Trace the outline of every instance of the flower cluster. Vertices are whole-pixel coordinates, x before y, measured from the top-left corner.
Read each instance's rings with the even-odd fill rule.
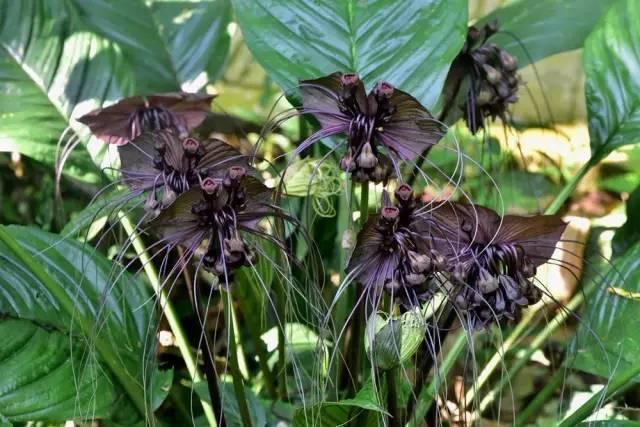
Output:
[[[355,74],[335,73],[318,79],[301,81],[300,86],[303,102],[303,112],[311,114],[320,122],[321,130],[310,137],[297,148],[300,152],[320,139],[339,134],[346,134],[345,151],[340,162],[341,168],[352,176],[357,182],[387,182],[393,174],[400,175],[399,162],[414,160],[429,147],[437,143],[445,132],[444,127],[412,96],[394,87],[389,82],[378,82],[367,95],[363,81]]]
[[[487,24],[480,28],[473,26],[469,28],[465,44],[463,48],[454,61],[450,70],[445,86],[445,97],[449,97],[452,102],[463,84],[469,85],[465,95],[464,103],[460,106],[464,113],[464,119],[468,127],[474,134],[480,129],[485,127],[485,121],[488,117],[494,120],[498,118],[506,122],[506,112],[510,104],[517,102],[520,80],[517,74],[518,63],[516,59],[505,50],[494,43],[487,42],[489,38],[498,31],[498,23],[492,22]]]
[[[144,209],[149,228],[159,234],[169,250],[180,245],[186,250],[186,258],[191,259],[195,254],[202,253],[200,264],[217,276],[229,278],[235,269],[251,263],[253,254],[241,233],[245,232],[260,236],[267,236],[257,227],[261,219],[280,214],[270,204],[271,192],[255,178],[255,172],[249,163],[249,156],[244,155],[220,139],[197,139],[188,133],[205,119],[212,96],[180,93],[128,98],[106,108],[92,112],[79,120],[89,126],[96,136],[119,146],[122,180],[129,188],[132,195],[146,195]]]
[[[536,268],[549,260],[566,225],[558,216],[542,215],[528,217],[509,215],[502,217],[492,210],[479,206],[451,202],[431,211],[417,199],[407,185],[401,185],[395,192],[396,203],[392,206],[388,200],[377,215],[370,218],[359,235],[357,244],[347,268],[364,286],[366,291],[375,293],[382,289],[406,306],[416,306],[428,301],[438,290],[446,294],[464,320],[464,326],[470,329],[480,329],[503,318],[514,319],[520,315],[522,309],[539,301],[543,292],[534,283]]]

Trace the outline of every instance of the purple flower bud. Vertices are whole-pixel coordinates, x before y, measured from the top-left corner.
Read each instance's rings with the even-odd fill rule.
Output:
[[[182,141],[182,145],[184,150],[186,154],[191,155],[195,155],[198,151],[200,144],[196,139],[192,138],[187,138]]]
[[[363,168],[368,169],[375,167],[378,162],[377,158],[374,154],[370,143],[368,142],[364,144],[364,145],[356,161],[357,165]]]

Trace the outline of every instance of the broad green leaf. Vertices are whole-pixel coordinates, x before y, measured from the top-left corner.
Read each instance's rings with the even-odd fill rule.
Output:
[[[285,2],[274,0],[232,0],[237,19],[249,48],[257,60],[266,70],[271,78],[289,94],[293,95],[299,79],[318,77],[337,71],[359,73],[369,88],[378,80],[385,80],[410,93],[428,107],[433,107],[439,95],[450,64],[462,46],[466,32],[467,20],[467,0],[376,0],[365,2],[356,0],[328,1],[293,0]]]
[[[356,425],[379,425],[377,421],[380,414],[386,413],[379,400],[378,395],[371,382],[367,382],[354,398],[341,400],[336,402],[326,402],[314,405],[308,408],[298,410],[295,415],[293,421],[293,427],[304,427],[308,426],[321,427],[333,427],[343,425],[348,425],[349,420],[354,422],[355,418],[364,419],[362,424],[353,424]]]
[[[147,93],[178,90],[197,91],[219,76],[226,61],[230,40],[227,29],[232,11],[228,0],[205,0],[191,1],[157,0],[150,2],[139,0],[72,0],[84,24],[92,31],[110,40],[118,45],[135,72],[137,93]]]
[[[640,3],[634,0],[621,0],[614,3],[586,41],[583,54],[586,79],[585,91],[588,111],[592,154],[594,161],[600,159],[613,150],[627,144],[637,143],[640,139],[640,19]]]
[[[613,379],[616,372],[621,372],[633,365],[637,364],[637,355],[640,350],[640,330],[636,327],[638,318],[640,318],[640,302],[620,295],[620,291],[625,291],[632,295],[640,291],[640,244],[636,244],[624,254],[618,257],[608,269],[603,269],[601,278],[596,278],[596,292],[588,297],[586,303],[587,310],[582,316],[575,343],[577,352],[574,367],[587,372]],[[612,289],[618,290],[612,293]]]
[[[0,350],[0,370],[4,373],[0,378],[0,418],[14,421],[27,421],[34,420],[58,422],[69,419],[111,418],[118,409],[131,413],[131,408],[123,407],[118,408],[118,390],[112,384],[110,379],[88,355],[88,347],[79,340],[75,340],[70,344],[69,334],[41,326],[31,321],[8,318],[0,321],[0,334],[3,338],[3,344]]]
[[[76,136],[87,142],[87,129],[73,119],[108,101],[114,101],[131,91],[131,79],[120,55],[111,43],[83,30],[63,0],[40,1],[36,0],[13,1],[9,0],[0,0],[0,109],[0,115],[3,124],[0,128],[0,151],[17,151],[50,165],[54,165],[56,158],[56,144],[67,127],[71,128],[62,140],[66,143]],[[98,161],[104,144],[93,144],[88,150],[86,145],[79,146],[69,157],[65,171],[72,176],[96,183],[101,173],[92,160]]]
[[[67,347],[59,349],[59,357],[66,355],[77,359],[68,360],[77,375],[86,365],[102,375],[109,386],[108,390],[126,409],[103,414],[135,419],[136,413],[132,403],[142,398],[151,409],[157,407],[166,395],[165,383],[170,373],[159,373],[155,363],[155,322],[153,301],[143,284],[88,246],[68,239],[64,240],[57,235],[26,227],[9,226],[0,230],[5,238],[8,234],[19,247],[14,249],[3,237],[0,249],[0,315],[36,325],[56,341],[53,331],[63,336]],[[65,420],[82,414],[67,412],[68,408],[74,408],[63,396],[90,404],[95,397],[91,394],[84,396],[71,375],[64,381],[56,380],[58,387],[66,386],[68,391],[59,394],[59,404],[41,408],[38,417],[42,419]],[[2,388],[0,386],[0,412],[9,418],[21,419],[25,412],[16,411],[9,417],[3,405]],[[14,399],[27,399],[34,390],[17,388]],[[23,359],[22,363],[36,370],[40,364],[37,360]],[[43,390],[47,389],[49,375],[41,379]],[[127,378],[129,388],[125,387],[122,378]],[[99,375],[95,381],[103,381]]]
[[[538,0],[533,2],[529,0],[512,1],[506,6],[496,10],[480,20],[481,24],[495,20],[499,22],[501,32],[490,39],[518,58],[518,65],[522,67],[554,54],[570,50],[581,48],[590,32],[611,5],[612,0]]]

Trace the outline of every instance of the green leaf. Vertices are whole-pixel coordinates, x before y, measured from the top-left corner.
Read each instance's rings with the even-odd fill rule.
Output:
[[[136,76],[136,93],[148,93],[178,90],[197,91],[219,76],[225,63],[231,38],[226,30],[231,18],[231,8],[228,0],[209,0],[189,1],[157,0],[150,2],[139,0],[72,0],[84,24],[93,31],[117,44],[132,67]]]
[[[640,139],[640,22],[637,18],[640,14],[640,3],[634,0],[620,0],[613,4],[603,19],[586,41],[583,55],[586,78],[585,90],[588,110],[592,155],[595,161],[599,160],[615,149],[627,144],[637,143]]]
[[[617,258],[612,265],[602,271],[602,276],[597,283],[596,292],[588,298],[586,311],[582,316],[575,343],[577,351],[574,367],[583,371],[609,378],[613,378],[616,372],[622,372],[637,364],[637,355],[640,350],[640,330],[635,326],[640,315],[640,302],[619,295],[621,289],[632,294],[640,291],[640,244],[636,244],[623,255]],[[612,293],[612,288],[617,290]]]
[[[626,212],[627,220],[616,232],[613,238],[612,243],[613,256],[616,257],[625,252],[633,245],[640,240],[640,186],[631,193],[626,201]]]
[[[136,410],[145,413],[145,405],[152,409],[158,406],[166,395],[171,372],[160,373],[155,363],[153,300],[140,282],[88,246],[32,228],[11,226],[0,228],[0,315],[4,316],[0,327],[10,320],[20,322],[20,337],[30,338],[29,328],[40,337],[33,339],[32,345],[47,349],[56,357],[46,364],[37,358],[42,352],[34,352],[32,357],[20,357],[20,364],[39,375],[18,377],[10,389],[0,387],[0,413],[11,420],[38,419],[61,421],[76,418],[93,418],[90,404],[101,410],[100,416],[129,421],[137,419]],[[94,394],[95,390],[83,381],[89,381],[105,390],[100,396]],[[6,353],[6,357],[16,357],[26,347],[15,347],[13,352]],[[9,365],[2,365],[8,358],[0,356],[0,370],[10,372]],[[43,398],[40,403],[31,402],[37,389]],[[23,407],[14,402],[26,401]],[[47,390],[57,390],[47,395]]]
[[[480,20],[481,24],[497,19],[500,25],[501,32],[492,37],[491,41],[496,43],[518,58],[518,65],[522,67],[554,54],[570,50],[581,48],[590,32],[611,5],[613,1],[593,0],[538,0],[534,2],[527,0],[518,0],[510,3],[506,6],[496,10]]]
[[[258,62],[264,67],[270,76],[284,91],[293,95],[299,79],[318,77],[337,71],[357,72],[370,88],[377,80],[385,80],[410,93],[428,107],[433,107],[439,95],[450,64],[462,46],[466,32],[467,20],[467,0],[376,0],[365,2],[356,0],[328,1],[293,0],[285,2],[274,0],[232,0],[238,21],[248,46]]]
[[[84,141],[88,140],[87,129],[73,119],[109,101],[113,101],[131,92],[131,79],[120,55],[112,44],[89,33],[82,31],[64,1],[60,0],[45,1],[29,0],[20,1],[0,0],[0,114],[3,124],[0,128],[0,151],[17,151],[50,165],[56,164],[56,143],[68,126],[73,130],[65,134],[64,143],[75,137],[79,137]],[[104,144],[94,144],[87,150],[87,145],[78,147],[68,159],[66,173],[86,181],[97,182],[101,174],[93,161],[100,161]]]
[[[304,427],[308,426],[321,427],[333,427],[343,425],[378,425],[377,420],[379,414],[385,414],[386,412],[379,401],[378,395],[371,382],[367,382],[354,398],[350,399],[345,399],[335,402],[326,402],[314,405],[310,407],[298,410],[295,415],[293,421],[293,427]],[[356,417],[365,419],[364,424],[357,424],[354,420]],[[347,424],[350,421],[355,424]]]

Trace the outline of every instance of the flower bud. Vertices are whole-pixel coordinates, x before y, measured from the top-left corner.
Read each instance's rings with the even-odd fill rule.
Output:
[[[356,169],[356,165],[354,160],[353,157],[353,153],[351,148],[349,148],[343,157],[340,162],[340,168],[345,171],[348,172],[352,172]]]
[[[390,84],[384,81],[380,81],[376,83],[374,90],[375,97],[378,98],[384,98],[388,99],[389,98],[393,95],[394,91],[394,87]]]
[[[206,194],[211,195],[212,195],[218,191],[218,185],[213,178],[207,177],[201,183],[201,188]]]
[[[155,195],[152,191],[146,199],[146,200],[144,204],[144,208],[145,212],[150,212],[154,210],[158,207],[159,204],[155,197]]]
[[[431,259],[426,255],[418,253],[414,251],[408,251],[407,255],[408,257],[411,270],[417,273],[421,273],[428,272],[431,268]]]
[[[481,267],[479,273],[477,283],[478,290],[483,294],[487,294],[493,292],[497,290],[499,286],[499,279],[489,273],[486,269]]]
[[[377,157],[374,155],[370,142],[366,142],[362,148],[360,154],[357,159],[357,164],[361,167],[367,169],[373,168],[377,165],[378,161]]]
[[[190,155],[195,155],[198,151],[200,144],[196,139],[192,138],[187,138],[183,140],[182,144],[185,154]]]
[[[516,58],[511,55],[506,51],[502,49],[500,51],[500,61],[505,69],[509,71],[514,71],[517,69],[518,63]]]
[[[490,65],[486,64],[482,66],[486,74],[487,78],[488,81],[494,85],[500,81],[502,77],[502,74],[495,68]]]
[[[177,193],[170,188],[166,186],[163,195],[161,204],[164,209],[165,208],[169,206],[175,201],[177,197]]]
[[[411,201],[413,198],[413,193],[412,188],[408,185],[406,184],[402,184],[397,188],[395,192],[395,196],[398,201],[405,202]]]
[[[357,85],[360,80],[358,75],[354,73],[347,73],[340,76],[340,82],[343,86],[347,87]]]

